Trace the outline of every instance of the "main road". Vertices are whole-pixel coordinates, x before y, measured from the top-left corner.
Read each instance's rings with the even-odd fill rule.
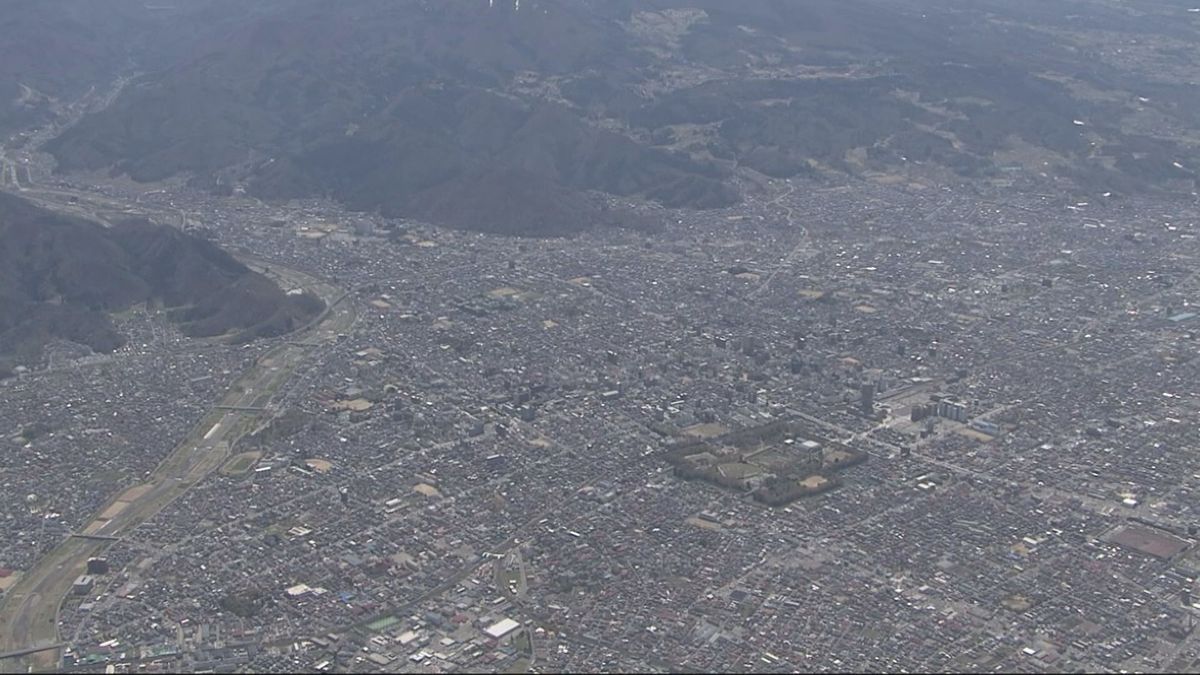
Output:
[[[273,339],[275,344],[248,369],[143,483],[115,495],[79,533],[90,537],[70,536],[42,558],[17,581],[0,602],[0,672],[58,669],[62,659],[58,620],[59,608],[78,577],[86,570],[87,560],[146,522],[224,463],[238,438],[271,417],[267,405],[273,394],[283,387],[297,368],[318,350],[349,330],[357,318],[345,291],[304,272],[272,263],[269,274],[288,287],[301,287],[322,297],[327,308],[306,326],[285,337]],[[33,197],[41,204],[82,215],[86,195],[78,193],[75,201],[64,204],[57,199],[66,196],[63,192],[36,191],[25,188],[22,197]],[[247,256],[244,260],[250,267],[261,267],[256,260]]]

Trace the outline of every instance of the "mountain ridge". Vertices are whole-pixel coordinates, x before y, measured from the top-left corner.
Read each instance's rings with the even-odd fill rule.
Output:
[[[170,227],[143,220],[128,220],[107,228],[95,222],[52,212],[14,195],[0,192],[0,373],[9,371],[15,365],[36,362],[48,341],[59,338],[85,345],[98,352],[110,352],[124,345],[124,339],[113,326],[109,316],[142,303],[164,307],[168,317],[188,337],[226,337],[235,343],[282,334],[300,326],[321,311],[324,303],[309,294],[289,295],[264,276],[252,271],[212,243]]]
[[[1015,166],[1026,180],[1080,193],[1192,190],[1198,175],[1182,161],[1196,144],[1188,129],[1200,128],[1200,87],[1145,70],[1140,62],[1102,58],[1105,31],[1194,38],[1198,31],[1171,20],[1167,9],[1132,16],[1126,8],[1095,1],[1078,21],[1071,1],[1051,9],[1033,2],[872,0],[860,2],[748,0],[734,6],[714,0],[529,0],[521,5],[464,0],[390,2],[371,0],[342,5],[297,0],[278,2],[126,89],[109,109],[86,117],[47,146],[64,172],[110,168],[142,182],[189,174],[201,185],[238,183],[262,199],[331,196],[349,207],[469,229],[524,235],[568,234],[615,221],[587,207],[584,193],[600,192],[682,209],[729,207],[741,198],[730,178],[745,169],[776,178],[810,175],[881,176],[931,182],[1005,180]],[[486,183],[504,171],[516,171],[543,189],[527,206],[464,200],[460,210],[439,196],[452,186],[467,193],[500,194]],[[1143,129],[1147,114],[1176,120],[1179,131]],[[578,211],[577,221],[548,226],[547,215]]]

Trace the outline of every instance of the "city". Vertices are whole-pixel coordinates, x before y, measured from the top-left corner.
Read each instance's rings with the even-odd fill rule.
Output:
[[[181,669],[527,670],[1091,669],[1110,662],[1127,669],[1186,667],[1197,657],[1191,598],[1197,518],[1192,501],[1200,476],[1188,443],[1196,408],[1193,312],[1196,244],[1190,204],[1063,203],[1046,196],[1015,204],[978,195],[864,184],[832,189],[780,181],[749,205],[678,220],[660,232],[598,231],[575,241],[514,239],[366,219],[315,201],[269,206],[248,198],[220,201],[186,191],[137,194],[112,183],[99,194],[153,213],[177,211],[231,250],[271,251],[262,264],[294,269],[347,290],[356,318],[346,332],[332,334],[264,404],[269,416],[232,441],[224,465],[104,548],[103,572],[77,579],[58,616],[65,667],[138,672]],[[8,379],[0,390],[12,462],[5,491],[7,587],[66,535],[82,533],[167,456],[240,373],[272,347],[266,343],[234,348],[182,340],[159,317],[134,314],[125,321],[136,339],[111,357],[55,355],[49,368]],[[837,488],[772,508],[751,498],[749,483],[732,489],[678,477],[667,458],[687,438],[711,438],[787,420],[870,459],[840,471]],[[93,477],[82,485],[60,479],[75,472]]]
[[[1196,9],[1169,2],[930,0],[835,2],[365,0],[345,5],[299,1],[148,3],[115,0],[104,8],[23,3],[1,29],[0,186],[0,250],[9,262],[44,257],[49,271],[34,280],[0,272],[0,672],[164,673],[169,672],[1197,672],[1200,668],[1200,456],[1195,422],[1200,414],[1200,202],[1194,170]],[[49,236],[27,247],[8,234],[10,203],[46,217],[25,229],[40,234],[64,223],[106,234],[140,217],[179,237],[145,256],[161,265],[251,280],[281,303],[309,299],[309,314],[253,316],[197,336],[184,323],[199,301],[166,302],[158,288],[84,308],[121,339],[102,350],[64,330],[62,278],[86,288],[120,265],[63,263],[45,251],[92,246]],[[12,348],[28,306],[60,318],[31,332],[40,352]],[[240,288],[207,289],[247,315]]]

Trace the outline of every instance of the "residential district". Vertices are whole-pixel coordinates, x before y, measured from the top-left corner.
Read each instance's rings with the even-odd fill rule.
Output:
[[[1200,573],[1200,502],[1197,205],[1097,195],[1088,201],[980,186],[760,181],[745,204],[723,211],[673,213],[634,203],[664,224],[655,231],[603,229],[568,239],[517,239],[454,231],[342,211],[327,202],[262,203],[243,195],[219,199],[185,188],[45,178],[67,208],[117,204],[199,233],[260,264],[343,289],[347,322],[335,329],[238,346],[185,339],[161,316],[141,309],[119,317],[128,345],[107,356],[62,343],[0,385],[0,592],[12,593],[69,539],[97,539],[57,611],[52,666],[82,672],[831,671],[1195,671],[1200,665],[1195,581]],[[282,385],[250,394],[241,430],[215,446],[217,460],[152,510],[139,506],[177,447],[217,431],[209,411],[291,339],[312,348]]]

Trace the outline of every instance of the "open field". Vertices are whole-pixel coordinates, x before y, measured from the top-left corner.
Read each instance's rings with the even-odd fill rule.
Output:
[[[237,475],[246,473],[261,456],[261,452],[247,452],[233,456],[221,469],[221,473],[225,475]]]
[[[729,429],[719,424],[705,423],[689,426],[681,431],[686,436],[705,439],[718,437],[729,432]]]

